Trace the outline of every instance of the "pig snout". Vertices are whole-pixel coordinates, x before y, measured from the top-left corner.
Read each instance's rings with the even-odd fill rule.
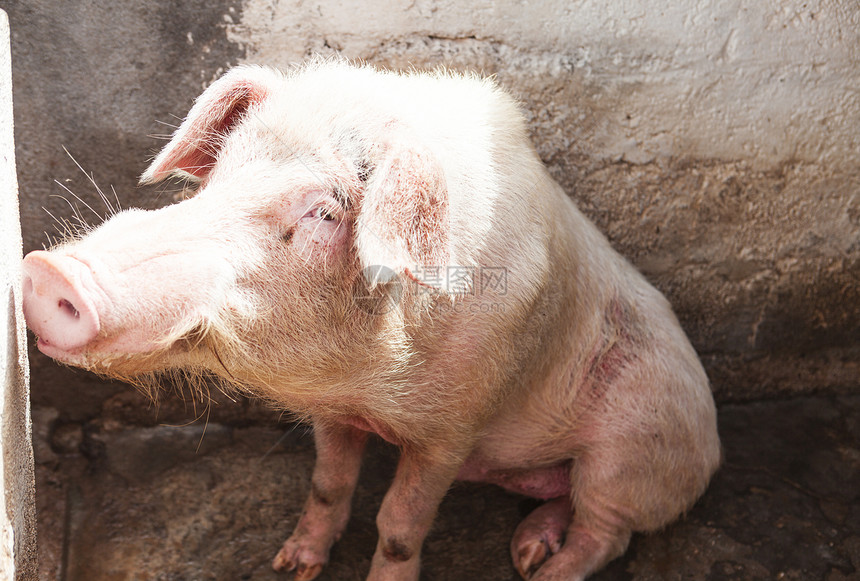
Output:
[[[23,309],[26,323],[39,339],[38,346],[44,352],[57,351],[70,352],[84,347],[96,338],[100,329],[99,317],[92,292],[87,288],[92,281],[91,272],[85,264],[73,258],[43,251],[32,251],[23,260]]]

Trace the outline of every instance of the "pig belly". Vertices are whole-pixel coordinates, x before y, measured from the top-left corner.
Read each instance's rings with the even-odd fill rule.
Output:
[[[473,482],[479,482],[497,485],[509,491],[538,499],[547,500],[563,496],[569,496],[571,489],[570,480],[571,460],[548,466],[517,469],[502,469],[494,468],[478,457],[469,457],[457,475],[457,480]]]

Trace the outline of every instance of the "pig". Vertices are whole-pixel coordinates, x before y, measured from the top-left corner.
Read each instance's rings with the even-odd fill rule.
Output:
[[[514,567],[525,580],[581,580],[624,552],[634,531],[656,531],[679,517],[703,494],[721,459],[715,408],[706,374],[665,298],[616,251],[552,178],[534,150],[519,104],[492,80],[444,70],[398,73],[340,59],[315,59],[286,72],[250,65],[233,68],[202,93],[179,128],[140,178],[147,184],[178,177],[197,187],[189,198],[154,211],[124,210],[87,233],[48,250],[30,252],[23,261],[23,307],[40,351],[58,361],[111,377],[143,384],[166,373],[208,374],[312,425],[317,456],[309,494],[296,527],[274,558],[273,567],[306,581],[318,576],[346,527],[366,441],[374,434],[400,448],[396,473],[377,513],[378,539],[367,580],[417,581],[421,549],[443,496],[455,480],[491,483],[543,501],[517,528],[510,547]]]

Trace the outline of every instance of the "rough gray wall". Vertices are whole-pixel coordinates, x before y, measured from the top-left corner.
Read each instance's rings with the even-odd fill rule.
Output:
[[[17,151],[25,250],[40,247],[53,227],[44,207],[57,217],[71,214],[58,181],[97,209],[103,207],[86,178],[63,151],[64,146],[104,189],[114,186],[123,204],[153,207],[171,202],[177,187],[137,188],[134,182],[165,136],[187,111],[194,97],[226,68],[243,61],[285,66],[310,54],[335,52],[394,68],[445,66],[493,74],[523,102],[538,150],[555,177],[620,250],[666,293],[707,366],[719,400],[739,400],[822,389],[851,391],[860,384],[860,105],[860,8],[855,2],[831,0],[809,2],[684,0],[669,7],[646,1],[551,1],[527,8],[515,1],[461,4],[444,0],[360,2],[168,1],[33,1],[5,3],[12,22]],[[33,354],[34,400],[71,416],[88,414],[119,387],[93,388],[90,376],[61,369]]]

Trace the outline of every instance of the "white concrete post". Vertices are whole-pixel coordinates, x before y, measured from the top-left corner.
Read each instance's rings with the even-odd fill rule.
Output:
[[[0,481],[3,485],[0,507],[0,580],[30,581],[36,579],[36,568],[34,471],[29,406],[29,374],[26,331],[21,309],[20,274],[22,243],[19,217],[14,149],[10,36],[8,16],[0,9],[0,299],[4,315],[0,331],[0,366],[3,383],[0,393]]]

